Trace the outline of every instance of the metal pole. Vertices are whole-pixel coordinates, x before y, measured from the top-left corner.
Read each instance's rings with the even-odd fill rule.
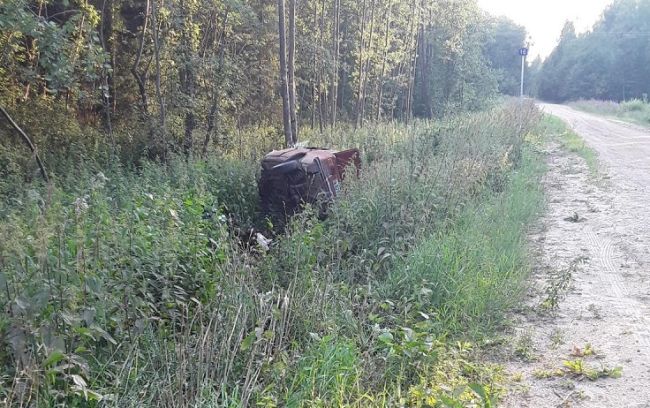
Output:
[[[524,96],[524,79],[525,65],[525,61],[526,57],[527,56],[523,55],[521,57],[522,62],[521,69],[521,78],[520,93],[520,97],[523,98]]]

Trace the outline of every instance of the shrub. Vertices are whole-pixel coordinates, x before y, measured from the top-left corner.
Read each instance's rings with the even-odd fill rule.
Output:
[[[636,112],[643,111],[647,110],[650,106],[645,102],[643,100],[637,99],[632,99],[634,100],[625,101],[621,103],[621,107],[624,111],[631,112]]]

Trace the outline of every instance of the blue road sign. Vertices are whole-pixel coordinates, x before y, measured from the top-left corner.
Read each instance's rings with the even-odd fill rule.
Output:
[[[524,47],[524,48],[519,49],[519,55],[522,56],[527,56],[528,54],[529,49]]]

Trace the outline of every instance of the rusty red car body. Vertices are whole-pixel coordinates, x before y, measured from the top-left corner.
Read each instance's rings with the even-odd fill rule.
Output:
[[[344,151],[336,151],[332,149],[296,147],[268,153],[262,161],[262,165],[259,189],[262,210],[265,214],[277,217],[291,215],[300,210],[305,203],[315,204],[323,214],[331,200],[335,198],[339,192],[349,166],[354,165],[358,176],[360,165],[360,155],[358,149],[352,149]]]

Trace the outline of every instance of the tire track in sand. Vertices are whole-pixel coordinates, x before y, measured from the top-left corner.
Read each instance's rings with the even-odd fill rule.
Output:
[[[581,158],[560,148],[559,143],[551,143],[547,150],[549,171],[543,182],[548,194],[548,205],[539,231],[532,231],[531,244],[538,254],[528,308],[514,316],[513,345],[507,365],[508,372],[519,380],[513,383],[503,406],[512,408],[599,407],[650,407],[650,278],[650,213],[647,203],[650,187],[650,130],[616,123],[581,113],[564,106],[544,105],[544,109],[564,119],[597,151],[604,173],[596,179],[589,176],[589,169]],[[587,261],[572,271],[572,288],[560,303],[555,315],[546,316],[537,312],[551,276],[586,255]],[[555,373],[567,361],[578,359],[593,369],[622,367],[622,377],[600,379],[593,382],[571,376],[538,376],[538,372]],[[559,221],[574,213],[589,214],[585,222],[573,223]],[[589,343],[596,352],[596,356],[581,356],[573,351],[582,349]],[[515,351],[522,345],[528,346],[527,359],[519,358]]]
[[[647,308],[643,304],[632,297],[633,292],[628,289],[625,284],[615,263],[615,248],[613,243],[610,239],[602,238],[594,232],[593,228],[588,226],[584,230],[585,238],[590,247],[596,255],[601,268],[597,268],[599,281],[603,284],[605,289],[609,289],[616,301],[611,303],[611,306],[617,309],[616,314],[620,316],[628,315],[634,319],[627,322],[633,327],[632,335],[634,335],[638,343],[648,349],[650,349],[650,322],[643,314],[641,310]]]

